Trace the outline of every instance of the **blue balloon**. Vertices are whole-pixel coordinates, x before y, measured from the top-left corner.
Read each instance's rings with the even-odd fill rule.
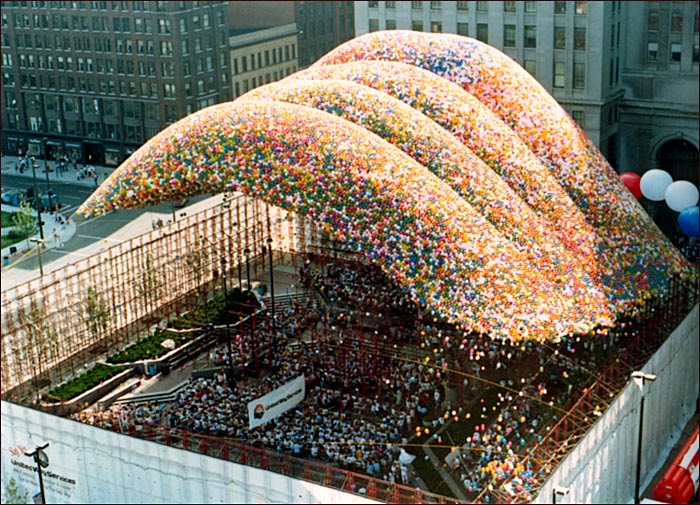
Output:
[[[693,237],[698,237],[700,234],[700,221],[699,206],[691,207],[685,209],[679,214],[678,221],[679,226],[686,235]]]

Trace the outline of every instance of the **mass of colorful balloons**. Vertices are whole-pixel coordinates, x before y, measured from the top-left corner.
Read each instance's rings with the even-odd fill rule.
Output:
[[[552,339],[613,323],[616,314],[667,288],[671,272],[688,272],[688,263],[662,235],[629,191],[670,199],[677,207],[691,200],[686,186],[655,179],[627,177],[624,185],[584,134],[548,94],[508,57],[479,42],[458,36],[393,31],[368,34],[339,47],[310,69],[254,91],[233,102],[210,107],[182,119],[148,141],[110,176],[78,210],[82,215],[95,215],[116,209],[151,205],[182,197],[228,190],[241,191],[311,218],[329,234],[379,265],[419,302],[467,330],[504,338]],[[685,213],[682,226],[692,229],[692,213]]]

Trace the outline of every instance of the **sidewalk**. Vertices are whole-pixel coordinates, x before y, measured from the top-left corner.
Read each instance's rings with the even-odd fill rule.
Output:
[[[45,243],[42,251],[56,248],[62,249],[64,243],[68,241],[77,231],[77,226],[75,221],[64,216],[64,224],[59,224],[57,213],[42,213],[42,219],[44,223],[43,227]],[[2,258],[2,269],[9,267],[15,262],[25,258],[30,253],[36,250],[37,244],[31,241],[31,239],[39,239],[42,235],[38,232],[30,237],[5,248],[0,251],[0,258]],[[20,208],[5,204],[1,204],[1,211],[12,213],[18,212]],[[33,211],[34,216],[37,217],[37,212]],[[9,262],[5,265],[5,257]],[[13,247],[15,252],[11,254]]]
[[[75,184],[90,187],[96,187],[94,179],[90,178],[78,178],[79,170],[75,170],[72,165],[61,174],[57,174],[55,167],[58,162],[52,161],[46,161],[47,164],[50,169],[49,174],[49,182],[55,182]],[[31,168],[25,169],[23,173],[20,173],[19,168],[20,158],[15,156],[2,156],[1,161],[1,171],[3,175],[10,175],[32,179],[33,177]],[[115,169],[111,167],[107,167],[95,165],[90,165],[95,171],[98,177],[98,185],[102,183]],[[44,170],[44,159],[37,159],[38,167],[36,170],[37,181],[46,181],[46,174]]]

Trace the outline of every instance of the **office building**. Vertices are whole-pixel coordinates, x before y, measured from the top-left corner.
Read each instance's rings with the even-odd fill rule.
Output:
[[[14,1],[2,3],[2,98],[3,154],[31,153],[41,155],[44,149],[49,157],[64,153],[71,157],[98,164],[116,165],[148,139],[173,122],[201,108],[231,99],[226,4],[221,1],[194,2],[142,1]]]
[[[698,184],[698,146],[699,78],[698,63],[700,50],[698,2],[636,2],[632,3],[624,2],[623,10],[626,14],[626,31],[623,36],[625,62],[621,71],[621,80],[625,91],[620,114],[621,147],[620,166],[641,173],[649,169],[657,168],[669,171],[675,180],[684,179]]]
[[[232,82],[234,99],[261,85],[279,80],[296,71],[298,66],[297,53],[297,28],[295,23],[261,30],[231,30],[229,40]]]
[[[697,182],[698,123],[698,6],[696,2],[476,1],[420,1],[355,1],[356,35],[381,30],[397,29],[461,34],[483,41],[507,54],[533,75],[579,124],[616,169],[642,172],[661,163],[668,171],[687,173],[694,159],[694,178]],[[672,149],[662,147],[666,142],[677,140]],[[685,168],[674,168],[674,164],[682,164]]]
[[[299,67],[304,68],[312,64],[322,56],[344,42],[351,39],[355,36],[354,16],[354,4],[363,2],[341,1],[295,1],[295,19],[299,32]]]

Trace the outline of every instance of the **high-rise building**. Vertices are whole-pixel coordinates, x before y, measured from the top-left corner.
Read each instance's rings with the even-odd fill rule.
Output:
[[[259,86],[282,79],[296,71],[298,66],[297,53],[297,30],[295,22],[289,24],[261,30],[231,30],[229,42],[231,61],[231,70],[234,99]]]
[[[504,52],[532,74],[580,125],[616,169],[642,172],[657,164],[656,160],[668,155],[687,168],[694,161],[694,179],[697,180],[698,126],[698,7],[696,2],[479,1],[419,1],[355,1],[356,36],[374,31],[396,29],[452,33],[476,38]],[[680,149],[663,149],[664,143],[676,140]],[[665,166],[669,171],[690,170],[674,168],[668,162]]]
[[[345,1],[295,1],[295,19],[299,32],[299,67],[304,68],[312,64],[322,56],[344,42],[351,39],[355,36],[354,14],[354,4],[359,2]]]
[[[642,172],[654,168],[666,169],[676,180],[683,179],[698,183],[698,142],[699,92],[698,88],[700,43],[698,2],[623,2],[626,15],[626,29],[622,35],[625,60],[621,70],[621,80],[625,91],[620,114],[621,147],[620,164],[624,169]]]
[[[278,26],[286,25],[294,22],[294,3],[283,0],[269,0],[265,1],[255,0],[251,1],[248,0],[244,1],[231,1],[227,2],[228,26],[233,30],[256,29],[263,29]]]
[[[52,156],[61,153],[93,163],[115,165],[169,124],[201,108],[231,99],[228,42],[228,31],[225,18],[226,1],[193,2],[179,1],[14,1],[2,3],[2,102],[3,152],[7,154],[29,153]]]

